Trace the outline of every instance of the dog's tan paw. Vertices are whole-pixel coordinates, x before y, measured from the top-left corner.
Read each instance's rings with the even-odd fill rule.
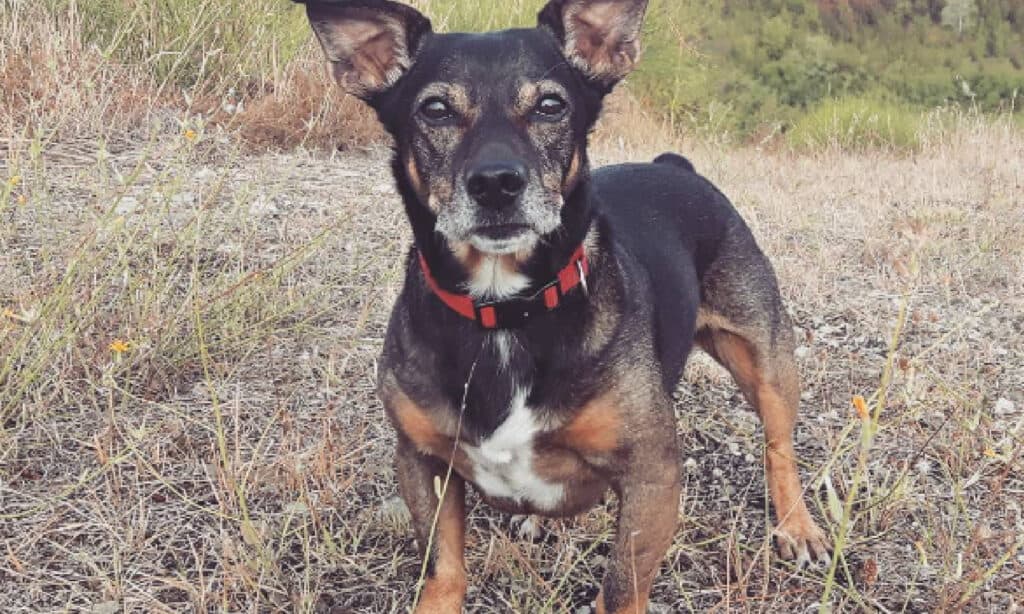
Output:
[[[806,514],[789,518],[778,526],[774,532],[780,557],[787,560],[795,560],[798,567],[802,567],[808,563],[813,562],[826,565],[830,563],[831,542],[823,530],[819,528],[810,515]]]
[[[434,578],[427,580],[415,610],[415,614],[461,614],[463,607],[463,603],[467,588],[467,583],[465,577],[452,577],[450,578]]]

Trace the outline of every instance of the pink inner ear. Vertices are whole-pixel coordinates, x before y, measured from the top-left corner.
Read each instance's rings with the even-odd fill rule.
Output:
[[[350,9],[337,12],[333,12],[311,21],[328,57],[332,62],[335,79],[348,91],[358,96],[364,96],[386,88],[394,82],[408,61],[402,26],[397,19],[390,19],[368,10]]]
[[[604,2],[596,2],[587,4],[576,13],[575,18],[581,25],[595,31],[605,34],[609,33],[617,25],[624,26],[628,18],[623,13],[624,9],[620,7],[620,3],[611,0]]]
[[[398,56],[398,43],[389,28],[385,27],[365,39],[357,48],[355,55],[355,66],[360,75],[360,80],[371,88],[377,88],[384,87],[389,84],[389,73],[399,66],[400,62]]]
[[[568,50],[582,66],[585,71],[598,78],[613,80],[625,76],[632,68],[639,51],[637,40],[643,10],[638,1],[609,0],[599,1],[568,9],[567,22],[572,48]]]

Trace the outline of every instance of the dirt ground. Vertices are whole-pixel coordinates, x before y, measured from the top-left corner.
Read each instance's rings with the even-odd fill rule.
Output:
[[[7,199],[0,209],[0,612],[405,612],[420,568],[390,465],[392,435],[373,392],[375,363],[409,239],[382,147],[335,153],[243,154],[215,134],[162,133],[148,141],[45,145],[15,158],[16,143],[8,143]],[[832,582],[824,568],[798,570],[772,557],[758,422],[726,374],[703,355],[694,355],[675,397],[685,472],[679,531],[653,591],[651,612],[721,611],[758,612],[811,611],[824,604],[833,611],[1016,611],[1024,605],[1024,473],[1024,137],[1005,125],[982,125],[947,135],[914,154],[828,152],[802,155],[694,144],[683,152],[735,202],[774,263],[802,344],[797,350],[804,388],[797,444],[815,515],[837,536],[849,497],[848,529]],[[478,502],[471,505],[467,554],[470,612],[591,612],[614,527],[614,499],[580,518],[545,522],[536,536],[521,536],[508,517]],[[608,138],[597,147],[597,161],[647,160],[659,150]],[[858,394],[877,418],[861,419],[851,401]],[[889,347],[903,313],[906,317],[893,351]],[[879,395],[888,363],[892,377]]]

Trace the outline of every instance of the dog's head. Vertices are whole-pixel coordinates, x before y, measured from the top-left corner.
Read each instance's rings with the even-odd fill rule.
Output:
[[[408,200],[410,196],[433,218],[435,229],[455,252],[471,249],[486,254],[528,255],[538,242],[561,229],[564,203],[587,172],[586,144],[588,132],[596,121],[603,96],[632,69],[639,55],[638,39],[647,0],[551,0],[539,14],[539,27],[482,34],[434,34],[428,19],[411,7],[384,0],[351,0],[334,2],[306,2],[309,19],[342,88],[370,103],[395,140],[398,157],[395,168]]]

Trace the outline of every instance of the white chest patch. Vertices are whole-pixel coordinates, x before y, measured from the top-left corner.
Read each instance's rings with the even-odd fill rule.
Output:
[[[533,440],[539,429],[533,414],[525,404],[529,390],[518,389],[513,399],[510,413],[504,422],[485,440],[477,446],[463,446],[473,465],[473,481],[487,496],[511,499],[519,503],[526,502],[542,510],[554,510],[562,501],[564,494],[564,485],[548,483],[533,472]]]
[[[518,272],[506,269],[497,256],[485,256],[468,282],[468,292],[476,298],[484,298],[494,300],[500,300],[517,294],[529,286],[530,279]]]
[[[511,343],[510,333],[503,331],[492,332],[490,336],[497,352],[500,364],[502,368],[508,367],[510,361]]]

